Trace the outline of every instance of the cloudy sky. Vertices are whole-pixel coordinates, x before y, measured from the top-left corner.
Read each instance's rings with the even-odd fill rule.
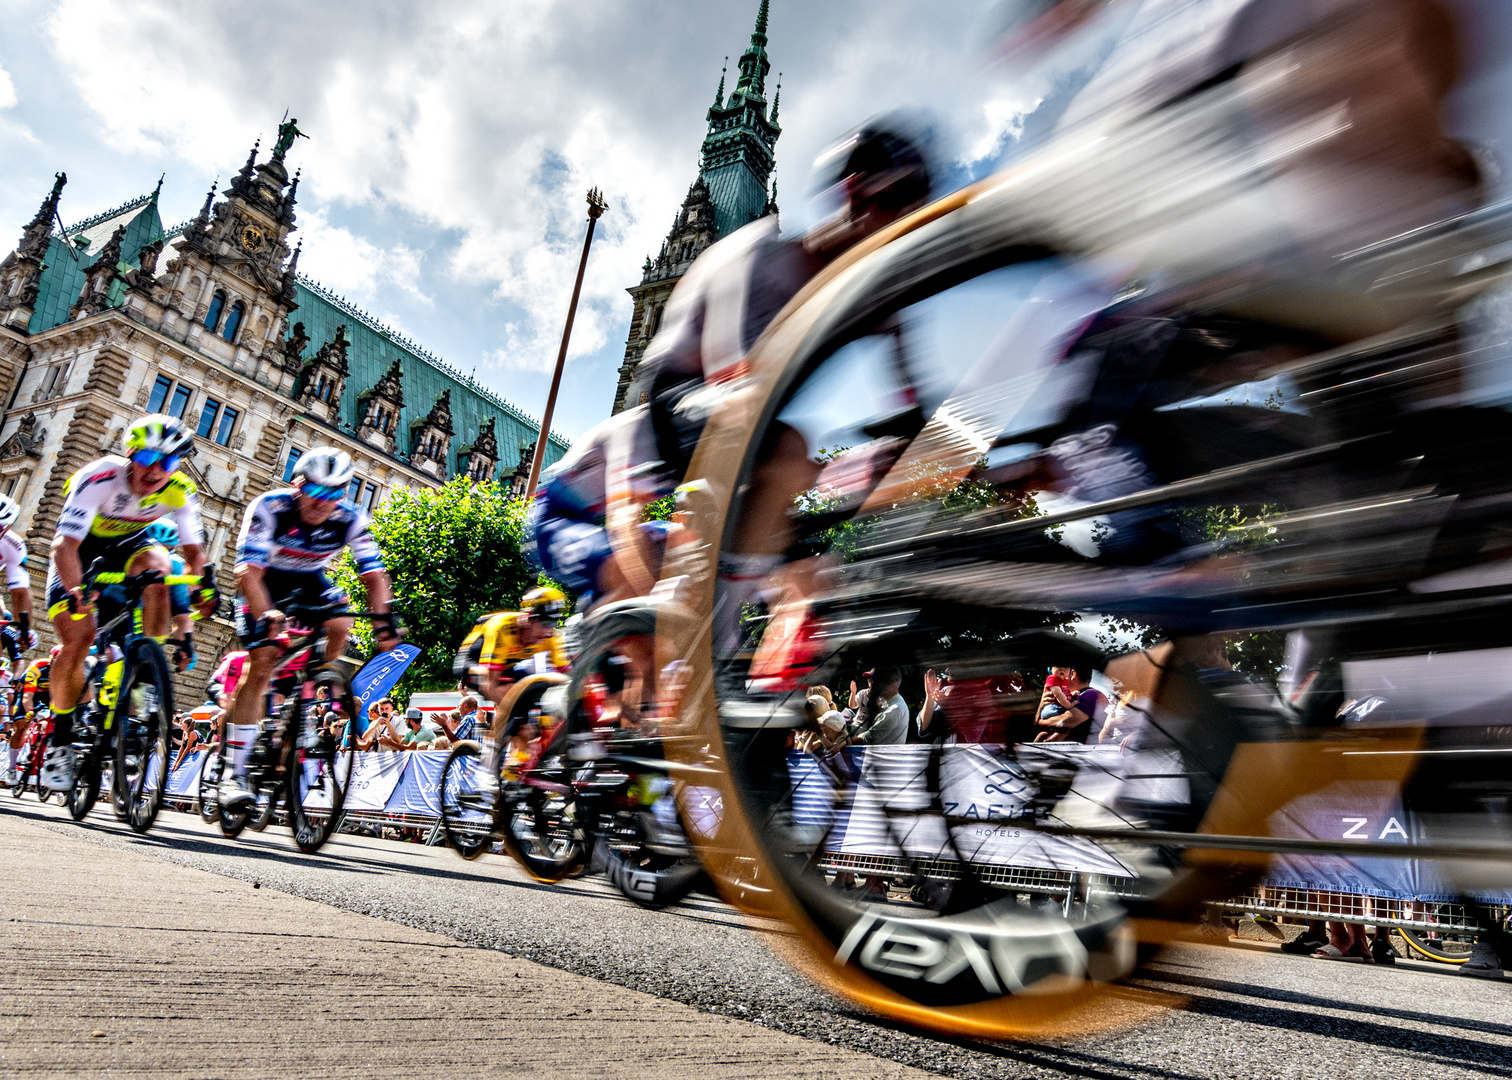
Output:
[[[69,173],[62,217],[77,221],[147,191],[166,172],[161,209],[170,226],[194,215],[212,179],[232,176],[259,135],[267,146],[286,107],[309,135],[288,156],[304,172],[299,213],[303,271],[491,386],[531,414],[540,415],[581,240],[585,189],[600,185],[611,205],[594,248],[558,413],[558,429],[574,437],[608,414],[630,315],[625,287],[638,281],[641,261],[658,247],[697,168],[699,145],[724,56],[734,62],[748,41],[759,0],[475,0],[465,3],[155,0],[0,0],[0,248],[8,248],[60,169]],[[946,7],[909,0],[772,0],[769,53],[783,80],[778,176],[786,226],[803,222],[806,166],[826,141],[872,114],[897,106],[923,108],[939,126],[938,152],[957,179],[984,170],[1034,99],[984,63],[982,43],[992,0],[955,0]]]

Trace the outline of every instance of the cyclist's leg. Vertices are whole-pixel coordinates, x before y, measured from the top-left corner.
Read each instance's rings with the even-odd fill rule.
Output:
[[[68,596],[57,579],[55,570],[50,570],[47,593],[48,614],[59,639],[60,650],[50,667],[50,704],[53,720],[53,735],[47,752],[41,784],[53,790],[65,791],[72,786],[74,761],[71,746],[75,711],[84,689],[86,660],[97,629],[94,613],[73,613],[68,607]]]
[[[325,655],[328,662],[343,656],[355,620],[347,617],[326,620],[323,627],[326,636]],[[318,592],[323,602],[350,606],[350,598],[323,571],[307,575],[310,583],[304,588],[307,593]]]
[[[170,611],[169,590],[166,584],[151,585],[143,591],[141,604],[142,632],[160,643],[167,640],[170,632]],[[166,576],[172,573],[171,557],[166,548],[149,541],[134,549],[126,564],[125,571],[129,576],[156,570]]]

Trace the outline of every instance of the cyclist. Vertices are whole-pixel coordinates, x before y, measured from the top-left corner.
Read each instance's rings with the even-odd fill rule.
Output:
[[[178,525],[186,564],[191,574],[200,574],[206,564],[195,484],[178,469],[182,454],[192,446],[192,436],[177,419],[157,413],[131,423],[123,437],[125,456],[108,455],[86,464],[63,485],[64,502],[53,541],[46,604],[61,645],[50,672],[54,733],[41,776],[44,787],[66,792],[73,784],[74,756],[71,746],[74,713],[84,689],[86,661],[97,630],[95,603],[84,591],[84,570],[99,559],[105,571],[137,574],[154,570],[166,576],[174,570],[168,552],[148,535],[148,526],[167,511]],[[168,641],[172,624],[167,585],[158,583],[144,590],[140,615],[143,632],[161,643]],[[217,591],[208,585],[197,590],[195,600],[203,615],[214,613]],[[101,596],[102,610],[113,604],[107,593]]]
[[[532,506],[530,524],[538,556],[547,572],[585,601],[591,596],[600,604],[644,593],[655,580],[667,526],[648,521],[625,537],[639,550],[616,549],[605,527],[606,491],[624,480],[640,486],[635,495],[648,500],[669,493],[682,478],[702,430],[706,408],[696,391],[739,374],[747,352],[777,313],[815,274],[862,240],[923,204],[930,194],[930,172],[919,142],[894,121],[876,121],[855,131],[826,151],[815,163],[816,185],[834,212],[803,237],[780,239],[775,216],[748,224],[704,253],[679,283],[667,306],[664,327],[649,347],[636,386],[645,386],[649,404],[606,421],[587,435],[545,477]],[[721,609],[737,611],[752,587],[778,563],[786,545],[792,496],[810,486],[818,470],[798,433],[785,428],[765,452],[755,487],[762,502],[745,519],[732,551],[720,555]],[[660,462],[654,473],[645,463]]]
[[[222,721],[222,744],[230,753],[219,793],[221,805],[234,810],[256,801],[247,774],[251,746],[281,650],[273,646],[255,647],[278,635],[284,621],[280,608],[297,595],[314,602],[345,603],[347,598],[325,572],[342,550],[351,549],[371,610],[384,614],[373,621],[376,646],[386,652],[401,640],[391,608],[391,586],[365,514],[343,497],[356,472],[351,457],[343,451],[327,447],[308,450],[295,462],[292,487],[274,490],[255,498],[246,510],[238,540],[236,626],[249,655],[228,714]],[[330,661],[343,654],[353,622],[349,616],[325,621],[325,656]]]
[[[14,782],[14,774],[36,709],[49,707],[50,698],[50,668],[59,651],[59,646],[53,646],[48,657],[39,659],[27,666],[21,678],[20,691],[13,704],[8,751],[8,782]]]
[[[170,608],[174,634],[167,643],[173,647],[173,663],[179,672],[191,671],[196,665],[198,658],[193,641],[193,616],[189,586],[181,584],[169,586]],[[186,563],[182,556],[176,553],[179,542],[178,528],[171,518],[163,517],[152,523],[147,530],[150,537],[169,551],[173,576],[186,574]]]
[[[566,670],[570,662],[558,627],[566,609],[566,595],[552,586],[542,586],[527,592],[520,602],[520,610],[493,613],[479,618],[460,646],[453,666],[464,690],[476,690],[497,707],[513,681],[532,674]],[[508,738],[511,752],[524,751],[526,742],[522,721],[517,721],[510,729],[496,728],[487,742],[481,775],[491,781],[495,771],[495,757]],[[496,707],[495,722],[501,720]]]
[[[7,586],[10,592],[12,616],[0,633],[0,645],[8,659],[7,672],[12,679],[19,673],[21,654],[37,645],[36,636],[31,627],[32,601],[30,587],[30,576],[26,566],[28,553],[25,540],[14,531],[13,526],[20,515],[20,506],[10,496],[0,495],[0,563],[4,566]]]

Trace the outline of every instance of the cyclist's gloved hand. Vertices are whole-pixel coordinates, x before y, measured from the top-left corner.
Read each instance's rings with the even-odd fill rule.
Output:
[[[401,642],[403,635],[403,627],[396,613],[389,612],[379,616],[375,616],[372,623],[374,633],[375,643],[381,651],[388,651]]]
[[[173,645],[173,662],[180,672],[192,670],[197,663],[197,654],[194,649],[192,634],[186,634],[183,639],[170,639],[169,644]]]

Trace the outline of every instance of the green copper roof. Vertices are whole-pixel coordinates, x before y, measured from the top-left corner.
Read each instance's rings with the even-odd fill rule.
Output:
[[[136,268],[139,249],[164,235],[154,193],[144,195],[108,212],[88,219],[68,229],[66,234],[73,242],[72,248],[58,232],[51,237],[39,286],[39,293],[28,328],[29,333],[36,334],[67,322],[69,312],[82,290],[88,268],[119,225],[126,224],[121,250],[122,264]],[[118,282],[110,297],[115,303],[124,290]],[[87,247],[80,243],[80,238],[87,242]]]
[[[441,392],[450,389],[453,432],[448,459],[449,472],[458,472],[457,448],[473,443],[485,418],[495,417],[501,475],[508,476],[517,465],[519,447],[534,443],[540,424],[474,380],[468,378],[422,348],[387,329],[370,316],[315,283],[301,277],[295,288],[299,307],[290,317],[290,323],[303,323],[310,340],[304,352],[309,357],[334,336],[337,326],[346,325],[349,370],[340,404],[340,426],[354,433],[360,420],[358,394],[378,383],[395,358],[400,359],[404,404],[397,430],[399,456],[407,460],[411,422],[426,417]],[[545,456],[548,465],[561,458],[571,445],[553,432]]]
[[[377,383],[395,358],[400,358],[405,402],[398,428],[398,458],[408,460],[410,421],[426,416],[439,394],[450,388],[453,434],[448,460],[449,472],[457,472],[457,448],[473,443],[485,418],[495,417],[501,474],[507,477],[517,465],[519,446],[534,443],[539,425],[524,412],[412,342],[386,329],[376,320],[314,282],[301,278],[296,286],[298,307],[289,322],[303,322],[311,340],[305,355],[312,355],[342,325],[347,326],[349,375],[341,399],[339,425],[353,433],[359,420],[357,395]],[[84,285],[87,270],[118,226],[126,224],[121,250],[122,268],[136,268],[139,249],[155,240],[180,234],[182,227],[165,234],[154,192],[70,227],[65,235],[74,240],[72,249],[61,232],[52,235],[28,332],[35,334],[64,324]],[[547,447],[546,464],[555,463],[570,447],[569,441],[553,433]],[[117,280],[110,293],[111,304],[120,304],[126,285]]]

